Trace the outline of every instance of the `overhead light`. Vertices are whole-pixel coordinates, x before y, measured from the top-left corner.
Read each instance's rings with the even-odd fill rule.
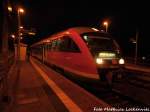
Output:
[[[21,29],[23,29],[23,26],[18,27]]]
[[[13,38],[15,38],[15,35],[13,34],[10,36]]]
[[[35,35],[37,33],[32,32],[28,32],[29,35]]]
[[[22,8],[20,8],[19,7],[18,12],[24,13],[24,9]]]
[[[8,6],[8,11],[12,12],[12,7],[10,6]]]

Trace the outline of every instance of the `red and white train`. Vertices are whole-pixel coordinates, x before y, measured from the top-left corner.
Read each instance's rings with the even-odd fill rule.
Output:
[[[118,70],[124,66],[124,60],[121,56],[120,48],[116,41],[108,34],[104,32],[100,32],[100,31],[94,28],[86,27],[74,27],[76,28],[71,28],[53,35],[41,41],[36,43],[31,46],[32,56],[33,56],[41,60],[46,63],[56,67],[64,71],[66,71],[72,74],[76,77],[85,79],[94,80],[105,79],[109,81],[110,82],[112,78],[113,72],[114,71]]]

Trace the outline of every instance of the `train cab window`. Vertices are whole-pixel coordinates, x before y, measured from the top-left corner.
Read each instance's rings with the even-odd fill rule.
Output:
[[[116,51],[114,52],[118,51],[119,47],[116,43],[114,39],[108,35],[107,34],[95,33],[84,33],[86,34],[82,34],[81,36],[84,41],[85,42],[92,53],[93,54],[94,54],[101,51]]]

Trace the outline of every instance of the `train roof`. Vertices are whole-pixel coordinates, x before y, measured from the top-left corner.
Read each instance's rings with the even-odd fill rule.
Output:
[[[72,27],[74,28],[70,28],[67,30],[72,31],[72,30],[78,33],[79,34],[81,34],[87,32],[98,32],[99,30],[95,28],[89,27]]]
[[[46,41],[48,38],[57,36],[67,33],[71,32],[75,32],[79,34],[87,33],[94,32],[100,32],[98,29],[90,27],[71,27],[73,28],[68,28],[68,29],[54,34],[46,38],[41,40],[42,41],[37,42],[30,46],[32,47],[32,46],[40,44]],[[103,31],[103,33],[104,33],[104,32]]]
[[[75,32],[79,34],[81,34],[91,32],[98,32],[99,30],[95,28],[89,27],[71,27],[73,28],[69,28],[65,30],[54,34],[49,37],[57,36],[67,33],[71,32]]]

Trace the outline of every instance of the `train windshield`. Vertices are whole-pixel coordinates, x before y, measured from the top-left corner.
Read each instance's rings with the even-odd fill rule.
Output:
[[[97,53],[101,51],[115,51],[119,52],[119,47],[115,40],[114,40],[106,35],[107,34],[95,33],[86,33],[81,35],[83,39],[92,53],[93,54]]]

